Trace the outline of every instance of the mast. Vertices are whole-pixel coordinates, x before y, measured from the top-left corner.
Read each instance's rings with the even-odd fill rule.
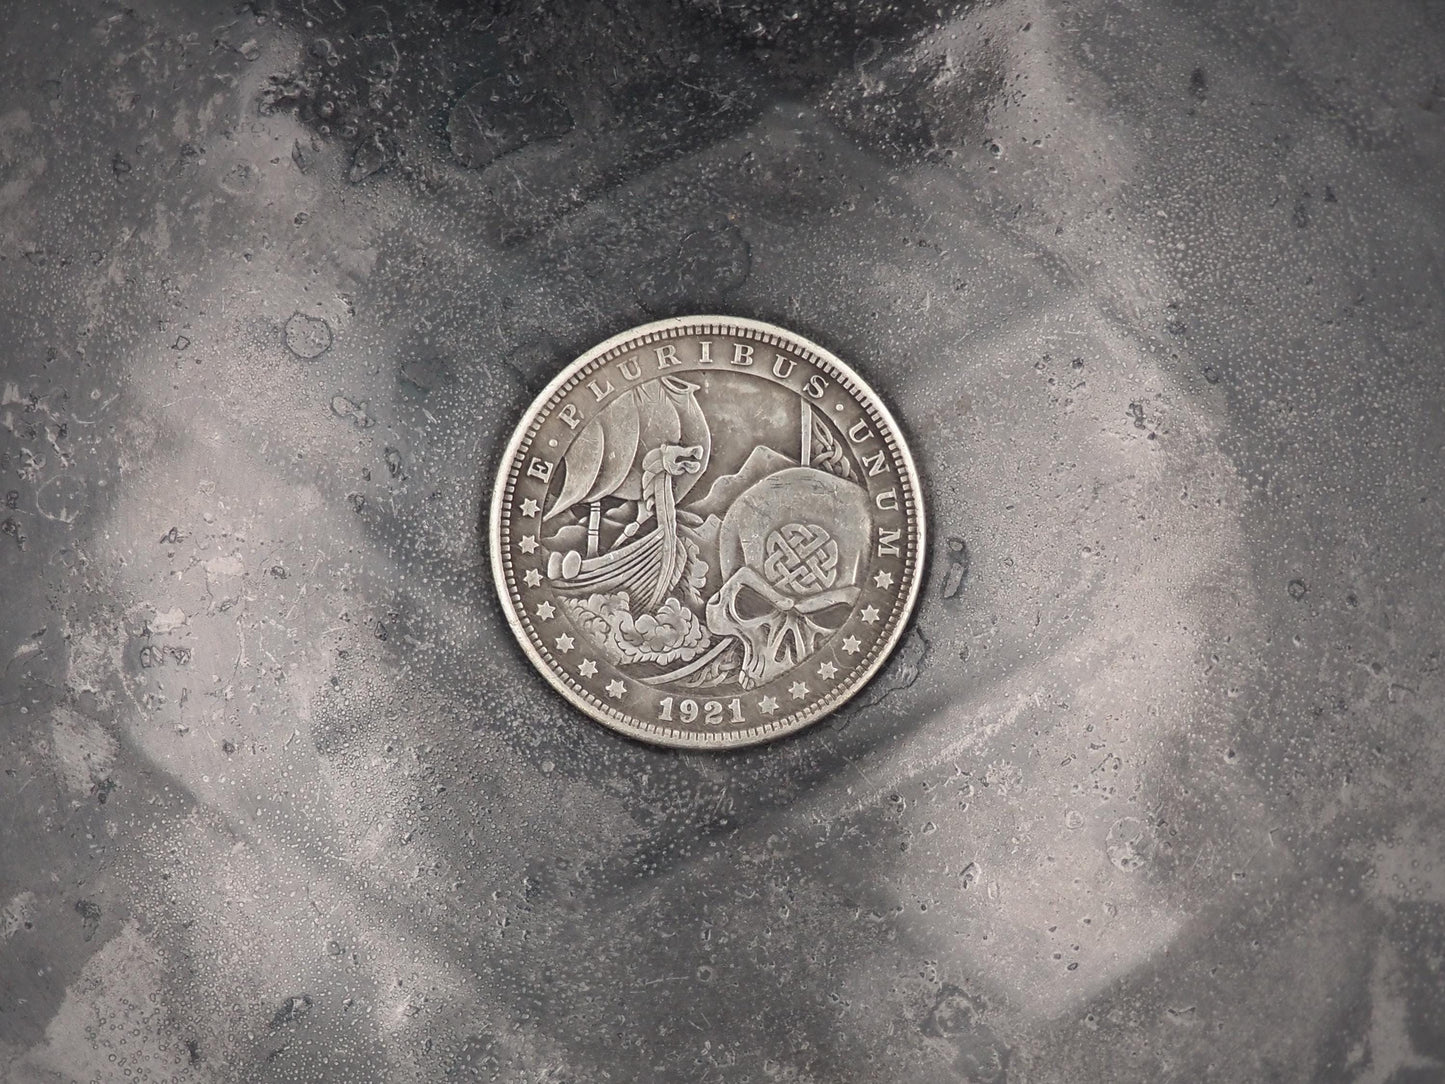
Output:
[[[601,510],[601,499],[590,501],[589,508],[587,535],[587,556],[591,558],[597,555],[599,547],[599,541]]]

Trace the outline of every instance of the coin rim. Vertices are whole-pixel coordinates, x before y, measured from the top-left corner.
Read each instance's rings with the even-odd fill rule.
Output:
[[[903,430],[881,396],[854,369],[830,351],[798,333],[764,321],[738,316],[702,314],[667,318],[631,327],[597,344],[563,367],[522,413],[498,463],[488,520],[489,554],[494,584],[510,629],[533,667],[570,703],[596,722],[636,740],[661,747],[718,751],[743,748],[772,741],[801,731],[838,711],[867,687],[892,655],[911,620],[926,570],[927,521],[919,474]],[[732,739],[725,732],[678,737],[660,735],[635,723],[627,713],[618,711],[620,717],[604,715],[560,679],[533,645],[510,594],[500,547],[501,516],[512,466],[534,420],[560,388],[595,359],[627,341],[644,335],[709,324],[730,325],[795,341],[836,369],[872,399],[873,405],[890,428],[912,491],[916,514],[916,572],[896,624],[875,659],[856,681],[850,692],[825,710],[769,732]]]

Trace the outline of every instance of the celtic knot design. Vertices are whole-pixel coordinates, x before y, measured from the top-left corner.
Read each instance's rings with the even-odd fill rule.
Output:
[[[821,525],[791,523],[769,533],[766,539],[763,569],[771,584],[795,594],[809,594],[832,587],[837,578],[839,555],[837,543]]]

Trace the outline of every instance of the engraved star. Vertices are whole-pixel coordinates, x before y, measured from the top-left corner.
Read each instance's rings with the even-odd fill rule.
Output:
[[[778,702],[773,696],[765,696],[760,700],[759,705],[760,710],[766,714],[774,714],[778,709]]]
[[[609,695],[615,698],[620,698],[624,695],[625,689],[624,683],[620,680],[614,679],[606,686],[606,690]]]
[[[579,674],[586,679],[595,676],[598,671],[597,665],[592,660],[583,659],[579,667]]]
[[[526,570],[524,577],[525,584],[529,587],[539,587],[542,582],[541,574],[536,569]]]
[[[522,553],[530,555],[538,548],[538,543],[534,535],[528,535],[522,537],[518,544],[518,548]]]
[[[826,680],[830,680],[837,674],[837,667],[830,661],[825,661],[819,666],[817,671],[820,677]]]
[[[558,636],[555,641],[556,646],[559,652],[565,653],[569,651],[574,647],[575,643],[574,639],[569,635],[565,633]]]
[[[539,511],[539,504],[535,499],[527,498],[521,503],[521,515],[528,517],[537,515]]]
[[[870,625],[880,621],[880,614],[877,608],[871,605],[863,608],[861,612],[862,620]]]
[[[857,654],[861,649],[861,642],[857,637],[849,636],[843,642],[842,646],[845,651],[851,654]]]
[[[555,615],[556,609],[550,602],[544,601],[537,605],[535,612],[538,617],[544,620],[551,620]]]
[[[807,685],[800,681],[796,681],[790,685],[790,692],[793,698],[801,700],[807,696],[809,691]]]
[[[891,573],[879,571],[874,578],[875,585],[881,589],[886,589],[892,586],[893,581],[893,577]]]

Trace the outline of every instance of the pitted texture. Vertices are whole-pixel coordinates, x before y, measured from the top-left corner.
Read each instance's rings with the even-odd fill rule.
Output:
[[[1445,667],[1445,363],[1444,8],[1412,0],[891,3],[548,0],[89,0],[0,4],[0,1080],[892,1084],[1250,1081],[1422,1084],[1445,1073]],[[932,540],[916,617],[885,667],[838,716],[774,745],[722,755],[648,749],[581,718],[522,657],[495,602],[481,522],[510,430],[560,366],[621,329],[690,311],[747,315],[795,330],[847,359],[896,411],[925,481]],[[714,646],[710,626],[596,604],[617,651],[690,666]],[[757,656],[815,633],[751,599],[723,628],[758,619]],[[810,467],[853,484],[846,435],[814,426]],[[829,659],[812,658],[773,695],[778,716],[809,695]],[[771,529],[831,520],[796,511],[729,556],[733,592]],[[705,720],[708,698],[692,690],[671,707]]]

